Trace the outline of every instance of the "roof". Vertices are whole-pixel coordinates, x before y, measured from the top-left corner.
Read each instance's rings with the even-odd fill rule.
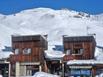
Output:
[[[30,35],[22,36],[18,35],[20,36],[12,36],[12,41],[14,42],[27,41],[40,41],[41,39],[45,40],[43,36],[41,35]]]
[[[52,49],[56,51],[64,51],[63,45],[55,45],[54,49],[53,47]]]
[[[94,37],[92,36],[73,36],[71,37],[67,36],[63,36],[63,41],[66,42],[88,42],[95,41]]]
[[[59,60],[63,58],[64,56],[63,52],[59,51],[50,50],[46,50],[45,53],[45,58],[52,60]]]
[[[2,59],[9,58],[11,54],[14,54],[11,52],[6,52],[0,51],[0,59]]]
[[[103,64],[103,61],[95,60],[71,60],[67,62],[67,65],[77,65],[90,64],[92,65],[97,64]]]
[[[6,45],[4,49],[2,49],[2,51],[7,52],[11,52],[12,51],[12,47],[7,46]]]

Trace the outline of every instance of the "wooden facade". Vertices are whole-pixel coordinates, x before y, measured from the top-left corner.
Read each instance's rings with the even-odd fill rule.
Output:
[[[64,76],[67,77],[69,76],[72,77],[70,76],[75,77],[79,77],[77,76],[82,77],[94,77],[96,72],[96,69],[93,65],[89,64],[82,64],[82,65],[77,62],[77,64],[67,65],[67,62],[72,60],[76,61],[74,60],[82,60],[80,61],[85,60],[89,60],[94,59],[95,48],[96,46],[95,38],[92,36],[75,36],[71,37],[63,36],[63,40],[64,52],[66,55],[64,57],[64,61],[63,59],[64,65],[64,73],[65,71]]]
[[[12,46],[14,55],[11,55],[10,60],[12,66],[11,68],[12,70],[11,75],[15,75],[14,76],[16,75],[16,71],[15,69],[16,69],[16,64],[17,64],[19,68],[20,66],[20,69],[24,67],[29,70],[31,69],[33,73],[34,71],[35,73],[36,68],[39,69],[39,68],[39,64],[41,66],[40,68],[42,68],[42,67],[44,63],[44,50],[48,49],[47,48],[47,41],[45,36],[37,35],[32,35],[28,36],[12,36]],[[15,70],[14,74],[13,72],[12,74],[12,72]],[[14,66],[15,68],[14,70]],[[32,73],[31,75],[33,75]],[[30,74],[30,71],[29,72]]]
[[[64,36],[63,38],[64,52],[66,54],[64,58],[64,62],[65,61],[76,59],[78,60],[78,59],[82,60],[80,59],[94,59],[94,53],[96,44],[95,40],[93,36],[83,36],[69,37],[65,36],[67,37]]]
[[[47,39],[45,37],[47,36],[35,35],[31,35],[29,36],[12,36],[12,44],[13,52],[14,54],[10,56],[11,70],[11,77],[29,76],[34,75],[35,72],[39,71],[43,71],[54,74],[61,75],[63,77],[95,77],[95,76],[97,73],[101,73],[101,69],[103,72],[103,64],[98,64],[100,63],[94,64],[87,64],[88,62],[85,64],[77,64],[67,65],[67,62],[71,60],[90,60],[95,59],[94,56],[95,48],[96,44],[95,39],[93,36],[81,36],[71,37],[63,36],[63,41],[64,51],[65,57],[64,55],[63,59],[51,59],[45,58],[44,51],[45,50],[47,49]],[[77,73],[74,72],[78,72],[83,75],[73,75]],[[85,72],[87,73],[84,74],[84,72]],[[82,73],[80,73],[81,71]],[[71,74],[72,72],[72,76]],[[98,69],[98,72],[97,71]]]
[[[66,77],[70,76],[69,77],[73,76],[71,77],[95,77],[95,76],[100,74],[103,73],[103,63],[102,61],[98,62],[99,61],[95,60],[94,54],[95,52],[96,42],[94,37],[92,36],[82,36],[70,37],[64,36],[63,38],[64,52],[66,55],[64,57],[64,61],[63,59],[64,65],[64,76]],[[67,62],[69,62],[68,66],[67,63]],[[93,60],[95,61],[92,61]]]

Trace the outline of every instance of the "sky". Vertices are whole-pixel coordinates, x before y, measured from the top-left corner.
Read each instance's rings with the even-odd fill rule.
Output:
[[[42,7],[50,8],[58,10],[58,9],[67,8],[73,10],[85,12],[91,14],[98,14],[103,13],[103,0],[0,0],[0,13],[8,15],[6,14],[14,14],[19,12],[23,10]]]

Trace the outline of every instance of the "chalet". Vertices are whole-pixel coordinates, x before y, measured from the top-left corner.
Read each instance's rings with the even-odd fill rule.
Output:
[[[47,48],[47,43],[46,36],[38,35],[31,35],[27,36],[12,36],[12,44],[13,52],[14,54],[10,56],[11,70],[11,77],[15,77],[26,76],[30,76],[34,75],[35,72],[39,71],[43,71],[44,67],[43,69],[44,63],[44,50],[48,49]]]
[[[65,77],[69,77],[67,76],[72,77],[95,77],[96,73],[97,75],[97,70],[101,70],[98,72],[100,73],[100,71],[102,71],[103,73],[102,69],[103,71],[103,62],[101,61],[99,61],[95,60],[94,54],[95,52],[96,42],[94,37],[92,36],[72,36],[74,37],[63,36],[64,54],[65,52],[66,56],[65,54],[63,61],[64,63],[64,73]]]

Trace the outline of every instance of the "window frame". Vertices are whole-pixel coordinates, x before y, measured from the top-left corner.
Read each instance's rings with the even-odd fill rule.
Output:
[[[67,49],[65,54],[67,55],[71,55],[71,49]],[[68,53],[68,51],[69,51],[69,52]]]
[[[75,48],[77,49],[73,49],[72,55],[82,55],[84,51],[84,49],[82,48]],[[74,50],[78,50],[78,53],[74,53],[77,51]],[[81,49],[82,49],[82,50],[81,51]]]
[[[24,55],[28,55],[31,54],[32,50],[31,48],[25,48],[23,49],[23,53]],[[29,49],[30,49],[30,50]],[[29,51],[28,50],[29,50]]]

